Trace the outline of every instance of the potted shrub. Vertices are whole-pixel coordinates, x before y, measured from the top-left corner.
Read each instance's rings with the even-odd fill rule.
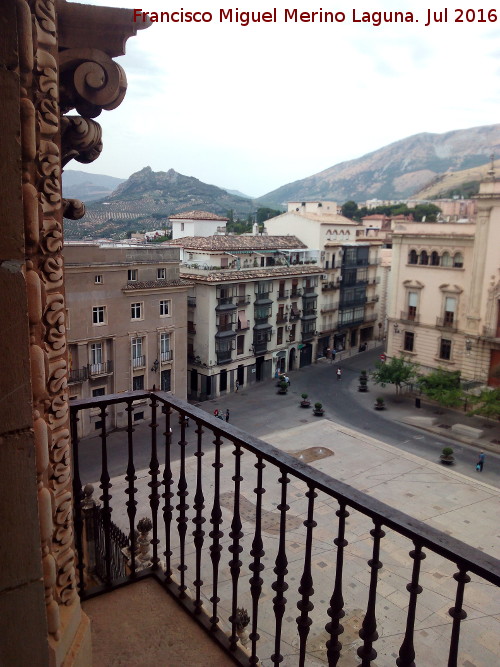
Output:
[[[367,392],[368,390],[367,383],[368,381],[367,372],[368,371],[362,370],[360,374],[359,381],[358,391],[363,392]]]
[[[385,408],[385,401],[383,397],[377,397],[375,402],[374,407],[376,410],[384,410]]]
[[[448,464],[448,465],[454,463],[453,449],[450,447],[444,447],[440,456],[441,463]]]
[[[314,405],[314,415],[319,416],[321,416],[325,413],[324,412],[322,404],[323,403],[317,402]]]
[[[301,396],[302,399],[300,405],[301,407],[306,408],[310,407],[310,402],[308,399],[308,394],[306,393],[302,393]]]
[[[288,390],[288,385],[286,381],[285,380],[281,380],[279,383],[278,388],[278,392],[276,393],[282,394],[286,394]]]

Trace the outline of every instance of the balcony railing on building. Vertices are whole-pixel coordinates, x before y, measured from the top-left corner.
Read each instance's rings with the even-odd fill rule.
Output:
[[[286,290],[282,290],[278,291],[276,299],[279,301],[285,300],[289,298],[289,291],[288,289]]]
[[[351,307],[365,305],[367,301],[367,296],[361,296],[348,299],[342,299],[339,304],[340,309]]]
[[[234,329],[235,323],[233,322],[225,322],[223,323],[217,324],[217,331],[220,332],[224,332],[233,331]]]
[[[330,291],[332,291],[340,288],[342,282],[338,281],[331,281],[329,282],[323,283],[321,288],[323,292]]]
[[[436,326],[440,328],[448,329],[449,330],[456,331],[458,327],[456,322],[453,317],[449,316],[443,317],[436,317]]]
[[[196,307],[196,297],[192,297],[188,296],[187,301],[187,303],[188,307]]]
[[[250,293],[245,295],[239,295],[234,298],[236,298],[236,302],[238,306],[247,305],[251,302],[251,297]]]
[[[68,381],[70,384],[83,382],[87,380],[89,376],[88,366],[77,369],[70,369],[68,377]]]
[[[483,336],[489,338],[500,338],[500,326],[495,327],[486,325],[484,326],[483,327]]]
[[[306,308],[302,310],[302,318],[308,318],[313,317],[317,315],[317,308]]]
[[[310,331],[302,331],[301,334],[303,343],[304,342],[309,342],[315,338],[316,333],[315,329]]]
[[[216,352],[217,362],[218,365],[229,363],[232,361],[232,354],[231,350],[227,350],[229,351],[218,351]]]
[[[165,351],[160,353],[160,361],[163,363],[172,361],[173,357],[173,350],[171,349],[167,351]]]
[[[324,314],[332,312],[334,312],[338,310],[339,304],[337,303],[330,303],[328,304],[323,304],[323,305],[320,310],[321,313]]]
[[[297,287],[298,288],[293,287],[292,288],[290,291],[290,298],[298,297],[301,296],[302,292],[302,289]]]
[[[300,319],[301,311],[299,310],[291,310],[289,316],[289,321],[291,322],[296,321]]]
[[[278,312],[278,313],[276,316],[276,322],[277,324],[284,323],[288,322],[288,318],[286,314]]]
[[[113,372],[113,363],[112,359],[107,361],[98,363],[90,364],[88,366],[88,373],[89,377],[92,377],[100,375],[105,375],[109,374]],[[143,356],[142,359],[146,359]]]
[[[448,600],[449,630],[434,634],[433,650],[441,655],[440,663],[455,667],[465,659],[477,663],[483,658],[459,651],[461,638],[478,632],[475,624],[465,623],[468,591],[500,586],[500,561],[345,484],[266,443],[164,392],[132,392],[71,402],[70,411],[73,458],[73,510],[79,594],[83,600],[153,576],[239,665],[281,664],[294,645],[293,664],[302,667],[313,659],[332,666],[343,663],[355,640],[350,631],[343,646],[343,616],[359,615],[357,662],[367,667],[374,663],[382,646],[381,664],[395,664],[405,667],[423,663],[417,624],[419,595],[433,592],[434,577],[439,576],[440,589]],[[380,597],[385,571],[380,557],[384,550],[387,558],[397,553],[398,575],[408,583],[394,626],[379,642],[378,626],[384,614]],[[81,410],[99,412],[101,451],[96,479],[81,478],[88,451],[77,435]],[[126,429],[114,437],[123,437],[122,475],[111,480],[108,453],[110,442],[107,421],[114,407],[127,415]],[[151,412],[148,443],[141,434],[141,447],[148,446],[149,469],[137,470],[138,436],[133,425],[136,401],[148,401]],[[318,554],[331,571],[329,590],[317,590]],[[249,636],[247,652],[241,647],[241,616],[247,616]],[[100,507],[95,512],[91,485],[100,484]],[[292,560],[299,577],[289,575]],[[430,555],[428,568],[421,568],[422,561]],[[354,545],[355,567],[348,556],[352,550]],[[367,589],[351,584],[362,579]],[[320,644],[316,638],[323,632],[325,636]]]
[[[135,368],[145,367],[145,359],[146,359],[145,355],[140,355],[142,356],[137,356],[132,358],[132,366],[135,370]]]
[[[245,331],[249,329],[250,327],[250,320],[246,319],[247,320],[238,319],[237,326],[237,331]]]
[[[401,318],[400,316],[401,321],[406,322],[411,322],[418,323],[419,321],[419,314],[410,310],[411,311],[401,311]]]

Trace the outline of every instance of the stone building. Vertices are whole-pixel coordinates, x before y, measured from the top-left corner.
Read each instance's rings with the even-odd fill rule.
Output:
[[[317,265],[318,252],[307,248],[295,236],[255,236],[188,237],[169,242],[182,248],[181,276],[194,283],[188,301],[188,393],[190,397],[203,400],[234,390],[236,381],[242,386],[272,377],[277,370],[286,371],[310,364],[316,355],[318,304],[318,286],[322,271]]]
[[[383,244],[383,240],[365,238],[365,227],[338,214],[336,202],[317,201],[313,202],[289,202],[287,212],[265,222],[270,234],[295,234],[307,247],[319,249],[319,264],[323,269],[318,300],[318,306],[321,316],[318,320],[318,354],[329,347],[340,351],[355,347],[380,336],[382,324],[378,316],[378,303],[380,299],[379,249]]]
[[[424,370],[441,367],[447,370],[461,372],[462,378],[493,386],[500,386],[500,318],[499,311],[500,289],[500,182],[491,171],[487,180],[481,183],[479,194],[476,199],[477,215],[474,223],[414,223],[395,226],[393,233],[393,264],[392,269],[393,291],[389,315],[388,340],[388,355],[392,356],[402,353],[421,364]]]
[[[127,246],[102,243],[71,243],[65,244],[65,266],[70,398],[85,398],[139,389],[156,388],[173,393],[184,400],[186,396],[186,360],[187,292],[189,283],[179,278],[179,250],[174,248],[133,245]],[[100,418],[97,410],[90,418],[90,422],[80,420],[81,435],[100,427]],[[123,426],[127,416],[113,411],[108,416],[110,426]],[[135,422],[149,417],[148,406],[134,412]]]

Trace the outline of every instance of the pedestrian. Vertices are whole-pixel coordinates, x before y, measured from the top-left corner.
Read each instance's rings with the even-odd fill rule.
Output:
[[[286,385],[290,386],[290,380],[288,376],[286,375],[284,375],[284,381],[288,384]]]
[[[483,451],[481,451],[479,455],[478,461],[476,465],[476,470],[482,472],[483,470],[485,455]]]
[[[335,360],[337,351],[336,350],[335,348],[334,348],[331,353],[331,358],[332,362]]]
[[[341,380],[342,375],[342,371],[340,367],[338,367],[336,372],[337,378],[337,380]]]
[[[216,408],[214,411],[214,417],[218,417],[219,415],[219,410]]]
[[[235,391],[238,392],[239,388],[239,382],[240,381],[236,380],[235,385]]]
[[[227,422],[229,422],[230,413],[229,409],[226,409],[225,420]]]

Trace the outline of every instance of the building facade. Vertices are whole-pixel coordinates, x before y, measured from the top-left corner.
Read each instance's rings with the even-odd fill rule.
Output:
[[[119,246],[103,243],[67,243],[65,251],[65,259],[69,356],[69,384],[70,398],[84,398],[154,387],[173,393],[180,398],[186,398],[186,363],[187,291],[190,284],[179,277],[179,250],[175,248],[143,246]],[[98,412],[79,424],[82,434],[88,434],[101,426]],[[126,420],[126,415],[117,412],[109,415],[111,426],[122,426]],[[149,416],[146,404],[143,410],[134,412],[134,419],[138,421]]]
[[[176,239],[184,237],[188,237],[201,236],[205,237],[214,235],[218,233],[224,234],[228,218],[204,211],[190,211],[172,215],[168,219],[172,229],[172,239]]]
[[[390,357],[402,353],[421,364],[423,370],[441,368],[452,371],[460,371],[463,379],[493,386],[500,386],[500,318],[499,314],[500,282],[500,181],[492,174],[482,183],[476,200],[477,214],[475,223],[414,223],[396,226],[393,233],[393,295],[390,307],[388,353]]]

